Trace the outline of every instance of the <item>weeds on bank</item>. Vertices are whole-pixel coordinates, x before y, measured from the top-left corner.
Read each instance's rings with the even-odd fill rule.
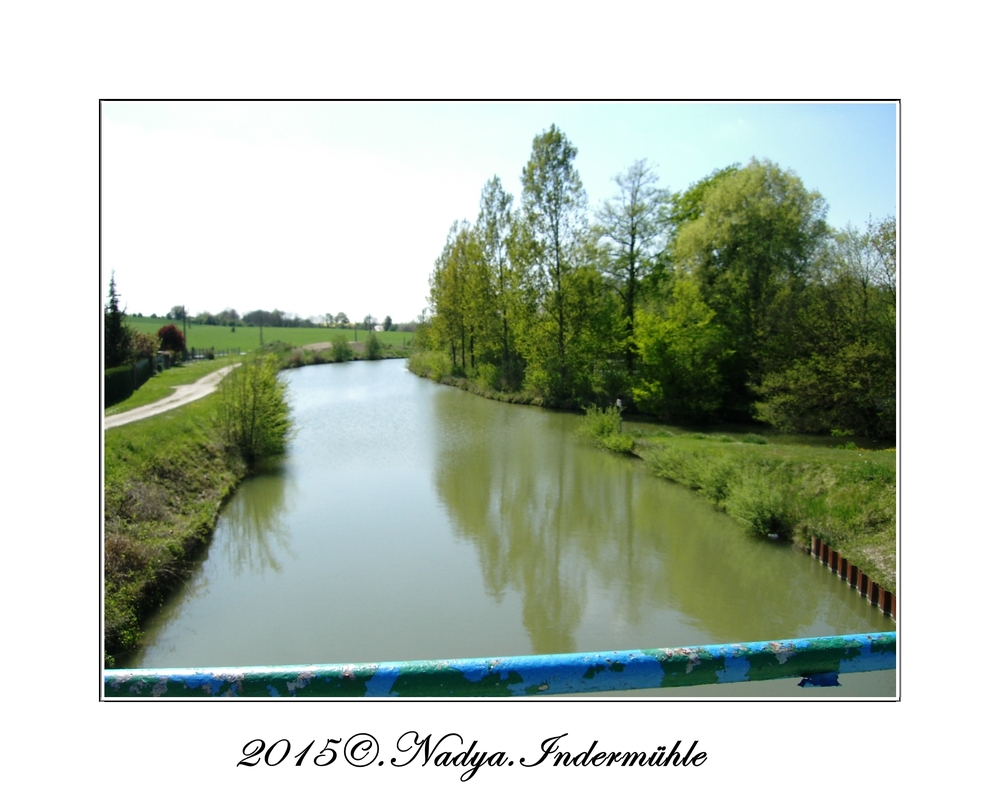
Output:
[[[622,422],[620,409],[614,405],[603,409],[591,404],[585,410],[585,416],[577,430],[579,435],[599,446],[613,452],[620,453],[633,453],[636,444],[634,437],[622,431]]]

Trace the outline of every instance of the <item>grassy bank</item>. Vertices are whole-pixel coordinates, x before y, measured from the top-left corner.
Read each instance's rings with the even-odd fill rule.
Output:
[[[278,378],[278,360],[274,355],[255,353],[241,357],[242,365],[224,378],[217,392],[168,412],[105,431],[104,516],[104,579],[105,663],[108,667],[139,644],[143,620],[164,601],[174,586],[185,579],[213,533],[221,506],[242,478],[263,460],[282,453],[291,435],[291,418],[284,385]],[[208,368],[192,367],[191,373],[208,372]]]
[[[738,436],[631,430],[636,439],[635,453],[646,461],[653,473],[698,491],[757,535],[777,535],[807,548],[816,535],[885,588],[896,593],[896,455],[894,450],[873,451],[772,443],[757,434]]]
[[[132,650],[139,641],[141,623],[189,573],[191,565],[211,537],[221,505],[247,471],[245,463],[232,449],[227,449],[213,423],[219,400],[216,394],[169,412],[105,431],[104,524],[105,566],[105,663],[113,667],[115,657]]]
[[[368,337],[357,343],[335,335],[333,341],[314,343],[312,347],[294,345],[287,342],[273,342],[265,345],[258,350],[263,353],[272,354],[278,358],[281,369],[292,369],[309,365],[348,362],[346,361],[404,358],[409,357],[410,349],[384,342],[383,335],[378,333],[371,341]]]
[[[676,482],[701,493],[756,535],[782,537],[809,548],[813,536],[819,537],[882,586],[896,593],[896,467],[894,450],[862,450],[850,443],[837,447],[772,442],[759,434],[708,434],[631,426],[623,432],[617,408],[599,409],[589,408],[579,428],[580,435],[594,444],[614,452],[635,454],[644,459],[654,474]]]

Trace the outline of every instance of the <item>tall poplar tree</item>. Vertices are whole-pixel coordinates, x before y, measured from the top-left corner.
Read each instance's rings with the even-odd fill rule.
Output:
[[[540,341],[532,342],[535,376],[545,384],[547,393],[559,398],[565,397],[571,380],[568,370],[567,279],[577,266],[577,253],[586,225],[587,198],[578,173],[573,164],[578,151],[555,125],[534,138],[529,162],[522,171],[522,206],[528,228],[537,246],[537,270],[541,295]]]
[[[492,294],[498,315],[501,382],[509,390],[516,381],[517,372],[512,329],[513,300],[516,284],[513,273],[510,252],[513,218],[512,214],[513,196],[504,191],[499,177],[495,176],[483,188],[480,203],[480,211],[476,226],[476,233],[480,243],[483,258],[488,271]]]

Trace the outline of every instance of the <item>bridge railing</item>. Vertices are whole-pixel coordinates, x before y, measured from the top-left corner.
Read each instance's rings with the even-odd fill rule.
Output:
[[[566,654],[375,663],[178,669],[117,669],[104,671],[105,698],[170,697],[387,697],[526,696],[690,686],[801,677],[801,685],[834,685],[839,674],[895,669],[896,665],[896,632],[886,632],[720,645]]]

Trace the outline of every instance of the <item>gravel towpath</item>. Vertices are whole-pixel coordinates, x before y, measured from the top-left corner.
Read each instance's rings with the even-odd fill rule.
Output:
[[[147,405],[117,414],[105,416],[104,421],[104,429],[119,426],[155,415],[175,408],[206,396],[215,390],[222,377],[239,364],[225,367],[206,376],[191,384],[174,387],[174,394],[168,397]]]

